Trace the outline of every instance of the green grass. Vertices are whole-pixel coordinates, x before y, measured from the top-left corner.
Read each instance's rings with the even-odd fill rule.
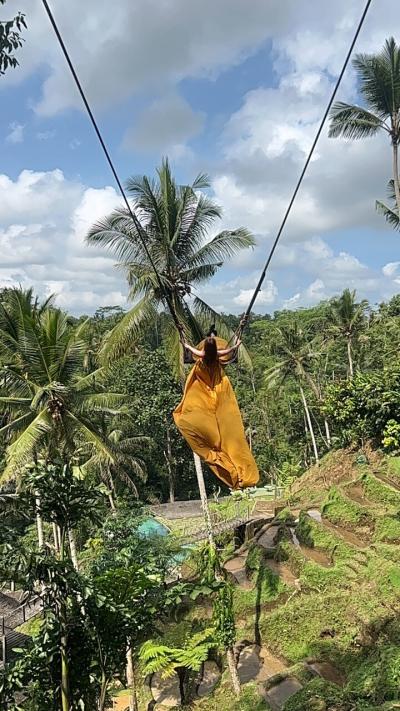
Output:
[[[252,683],[248,684],[242,688],[241,696],[238,700],[233,693],[225,673],[223,680],[212,696],[195,702],[190,708],[200,711],[266,711],[270,708],[257,691],[256,685]]]
[[[254,574],[253,578],[254,588],[249,590],[235,586],[234,593],[234,607],[235,615],[240,618],[255,614],[257,604],[264,605],[272,602],[278,599],[281,595],[287,591],[285,584],[267,567],[261,564],[258,571]]]
[[[371,500],[381,504],[385,504],[387,506],[400,506],[400,493],[390,487],[374,477],[373,475],[367,474],[362,477],[361,481],[366,497]]]
[[[290,698],[286,703],[284,707],[284,711],[324,711],[327,707],[325,703],[335,704],[338,711],[343,700],[343,692],[336,685],[329,683],[324,680],[319,678],[315,678],[308,683],[305,687]]]
[[[342,539],[333,532],[329,530],[322,524],[309,517],[305,512],[301,512],[299,519],[299,523],[296,529],[296,534],[300,542],[312,548],[320,549],[334,555],[335,560],[346,560],[350,558],[354,555],[354,549],[343,541]]]
[[[383,543],[374,543],[374,549],[379,557],[392,562],[400,564],[400,546],[387,544]]]
[[[400,647],[393,645],[384,645],[359,661],[359,663],[353,667],[349,677],[346,689],[347,693],[350,698],[360,699],[363,698],[375,704],[380,704],[384,702],[399,698],[400,680]]]
[[[400,543],[400,519],[390,516],[384,516],[376,520],[374,538],[375,542]]]
[[[329,491],[326,499],[323,505],[322,512],[325,517],[335,524],[347,524],[358,525],[368,521],[371,517],[367,509],[344,495],[337,487],[332,487]]]
[[[386,459],[387,470],[387,476],[392,479],[398,483],[400,483],[400,457],[390,457]]]
[[[300,661],[306,657],[316,655],[330,658],[338,656],[339,652],[343,653],[356,635],[358,630],[356,622],[343,613],[351,604],[351,591],[335,590],[322,593],[317,592],[295,597],[284,606],[273,611],[268,615],[262,617],[260,627],[264,643],[276,654],[285,658],[292,663]],[[323,631],[330,631],[326,636]]]

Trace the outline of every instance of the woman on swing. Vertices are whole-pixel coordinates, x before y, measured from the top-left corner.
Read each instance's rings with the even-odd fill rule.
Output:
[[[259,479],[258,469],[247,442],[239,408],[232,386],[223,368],[232,358],[241,344],[240,339],[231,347],[222,339],[216,337],[216,332],[212,329],[209,335],[195,348],[185,342],[185,348],[191,352],[197,362],[188,375],[182,400],[174,412],[175,423],[191,448],[230,489],[238,489],[256,485]]]

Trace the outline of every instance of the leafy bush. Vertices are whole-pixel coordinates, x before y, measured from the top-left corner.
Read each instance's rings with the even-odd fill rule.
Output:
[[[356,373],[353,379],[329,386],[327,390],[324,408],[325,413],[329,420],[335,425],[335,433],[341,444],[345,446],[354,443],[361,443],[369,439],[374,440],[377,445],[385,444],[383,439],[390,437],[387,441],[390,451],[396,448],[398,442],[400,423],[400,370],[399,366],[384,368],[382,372],[364,373]]]

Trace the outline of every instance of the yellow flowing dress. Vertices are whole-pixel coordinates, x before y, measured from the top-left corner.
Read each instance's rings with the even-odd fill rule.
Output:
[[[220,363],[210,369],[199,359],[188,375],[182,400],[173,413],[176,425],[191,448],[210,467],[214,474],[233,490],[253,486],[260,480],[257,466],[248,445],[237,400],[231,384]],[[217,346],[220,351],[228,346],[225,340],[217,338]],[[202,351],[202,343],[197,348]],[[224,356],[219,360],[224,363]]]

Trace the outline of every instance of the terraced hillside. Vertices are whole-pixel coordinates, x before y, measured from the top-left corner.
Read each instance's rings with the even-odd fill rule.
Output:
[[[367,456],[341,451],[328,455],[318,469],[310,470],[295,486],[278,517],[262,529],[252,543],[235,552],[224,565],[235,585],[235,607],[237,619],[239,672],[244,686],[241,700],[234,700],[226,673],[219,674],[218,663],[209,661],[197,689],[206,688],[209,695],[194,701],[194,707],[200,711],[259,711],[266,709],[289,711],[368,711],[400,708],[400,494],[400,459],[387,459],[371,453]],[[177,643],[193,629],[207,623],[208,604],[190,606],[175,626],[165,630],[166,640]],[[174,694],[151,697],[148,693],[143,696],[142,708],[165,708],[180,701]]]

